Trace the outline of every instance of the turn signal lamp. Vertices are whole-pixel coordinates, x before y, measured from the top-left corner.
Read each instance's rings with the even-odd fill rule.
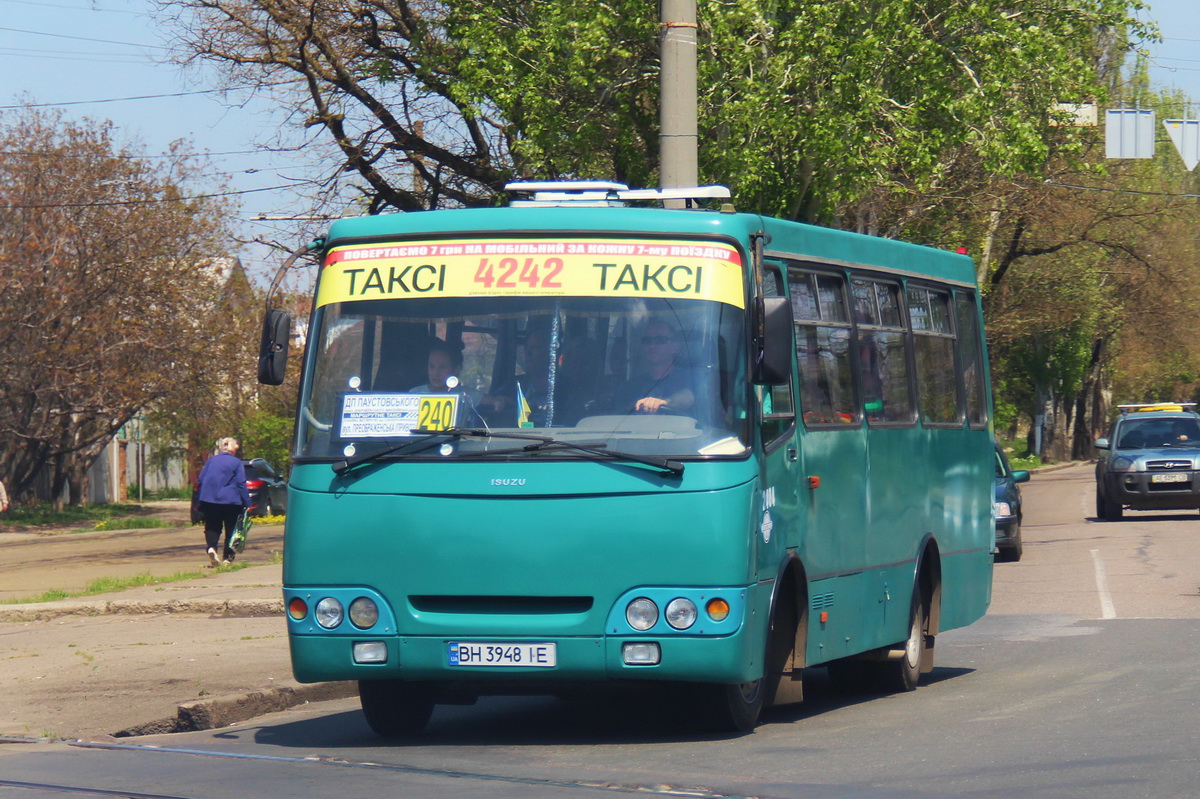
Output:
[[[306,603],[301,597],[294,597],[289,601],[288,610],[289,616],[294,620],[299,621],[304,619],[308,613],[308,608]]]
[[[715,621],[722,621],[726,619],[730,612],[730,606],[726,600],[719,598],[714,598],[709,600],[706,606],[706,611],[709,617]]]

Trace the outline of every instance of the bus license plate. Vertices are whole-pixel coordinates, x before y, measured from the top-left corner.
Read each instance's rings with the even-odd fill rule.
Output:
[[[1190,481],[1190,475],[1183,473],[1167,473],[1165,474],[1154,474],[1150,476],[1153,483],[1181,483]]]
[[[455,642],[450,642],[448,646],[449,666],[551,668],[556,667],[556,643]]]

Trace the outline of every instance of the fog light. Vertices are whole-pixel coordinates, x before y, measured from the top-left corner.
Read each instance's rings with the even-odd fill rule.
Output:
[[[675,598],[667,606],[665,612],[665,618],[671,627],[678,630],[689,629],[697,620],[697,608],[691,600],[686,598]]]
[[[653,601],[644,597],[632,600],[628,605],[626,611],[626,620],[633,629],[640,631],[646,631],[653,627],[658,618],[658,609]]]
[[[359,597],[352,602],[349,608],[349,618],[354,625],[361,629],[367,629],[375,625],[379,618],[379,613],[377,605],[372,599],[365,597]]]
[[[623,662],[627,665],[658,665],[661,660],[660,645],[655,642],[625,642],[622,647]]]
[[[328,629],[332,629],[336,627],[341,623],[344,613],[342,604],[336,599],[328,597],[320,600],[316,605],[314,614],[317,622],[321,627]]]
[[[730,608],[728,602],[721,598],[713,598],[706,604],[706,611],[710,618],[716,621],[723,621],[729,616]]]
[[[353,661],[358,664],[377,663],[386,663],[388,658],[386,643],[382,641],[366,641],[353,643]]]

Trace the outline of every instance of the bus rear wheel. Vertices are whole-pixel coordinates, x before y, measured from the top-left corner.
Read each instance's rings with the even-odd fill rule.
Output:
[[[919,590],[915,588],[911,605],[909,635],[903,643],[901,657],[881,664],[878,676],[881,688],[887,691],[902,692],[915,690],[919,681],[926,653],[927,617]]]
[[[763,678],[750,682],[735,684],[703,684],[696,687],[700,690],[699,707],[704,727],[716,732],[742,732],[751,730],[756,726],[763,708],[766,691],[766,682]]]
[[[360,703],[367,723],[376,734],[382,737],[397,737],[417,734],[424,729],[431,717],[435,704],[429,697],[428,687],[423,691],[421,684],[395,680],[359,680]]]
[[[916,689],[927,658],[933,657],[927,651],[928,615],[918,587],[914,589],[910,610],[909,636],[900,644],[870,653],[865,657],[849,658],[828,663],[826,667],[832,684],[839,692],[847,694],[861,694],[885,692],[908,692]]]

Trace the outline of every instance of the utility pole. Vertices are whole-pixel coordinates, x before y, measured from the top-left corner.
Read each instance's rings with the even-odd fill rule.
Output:
[[[696,0],[661,0],[660,95],[660,188],[695,187],[698,183],[697,74],[697,15]]]

